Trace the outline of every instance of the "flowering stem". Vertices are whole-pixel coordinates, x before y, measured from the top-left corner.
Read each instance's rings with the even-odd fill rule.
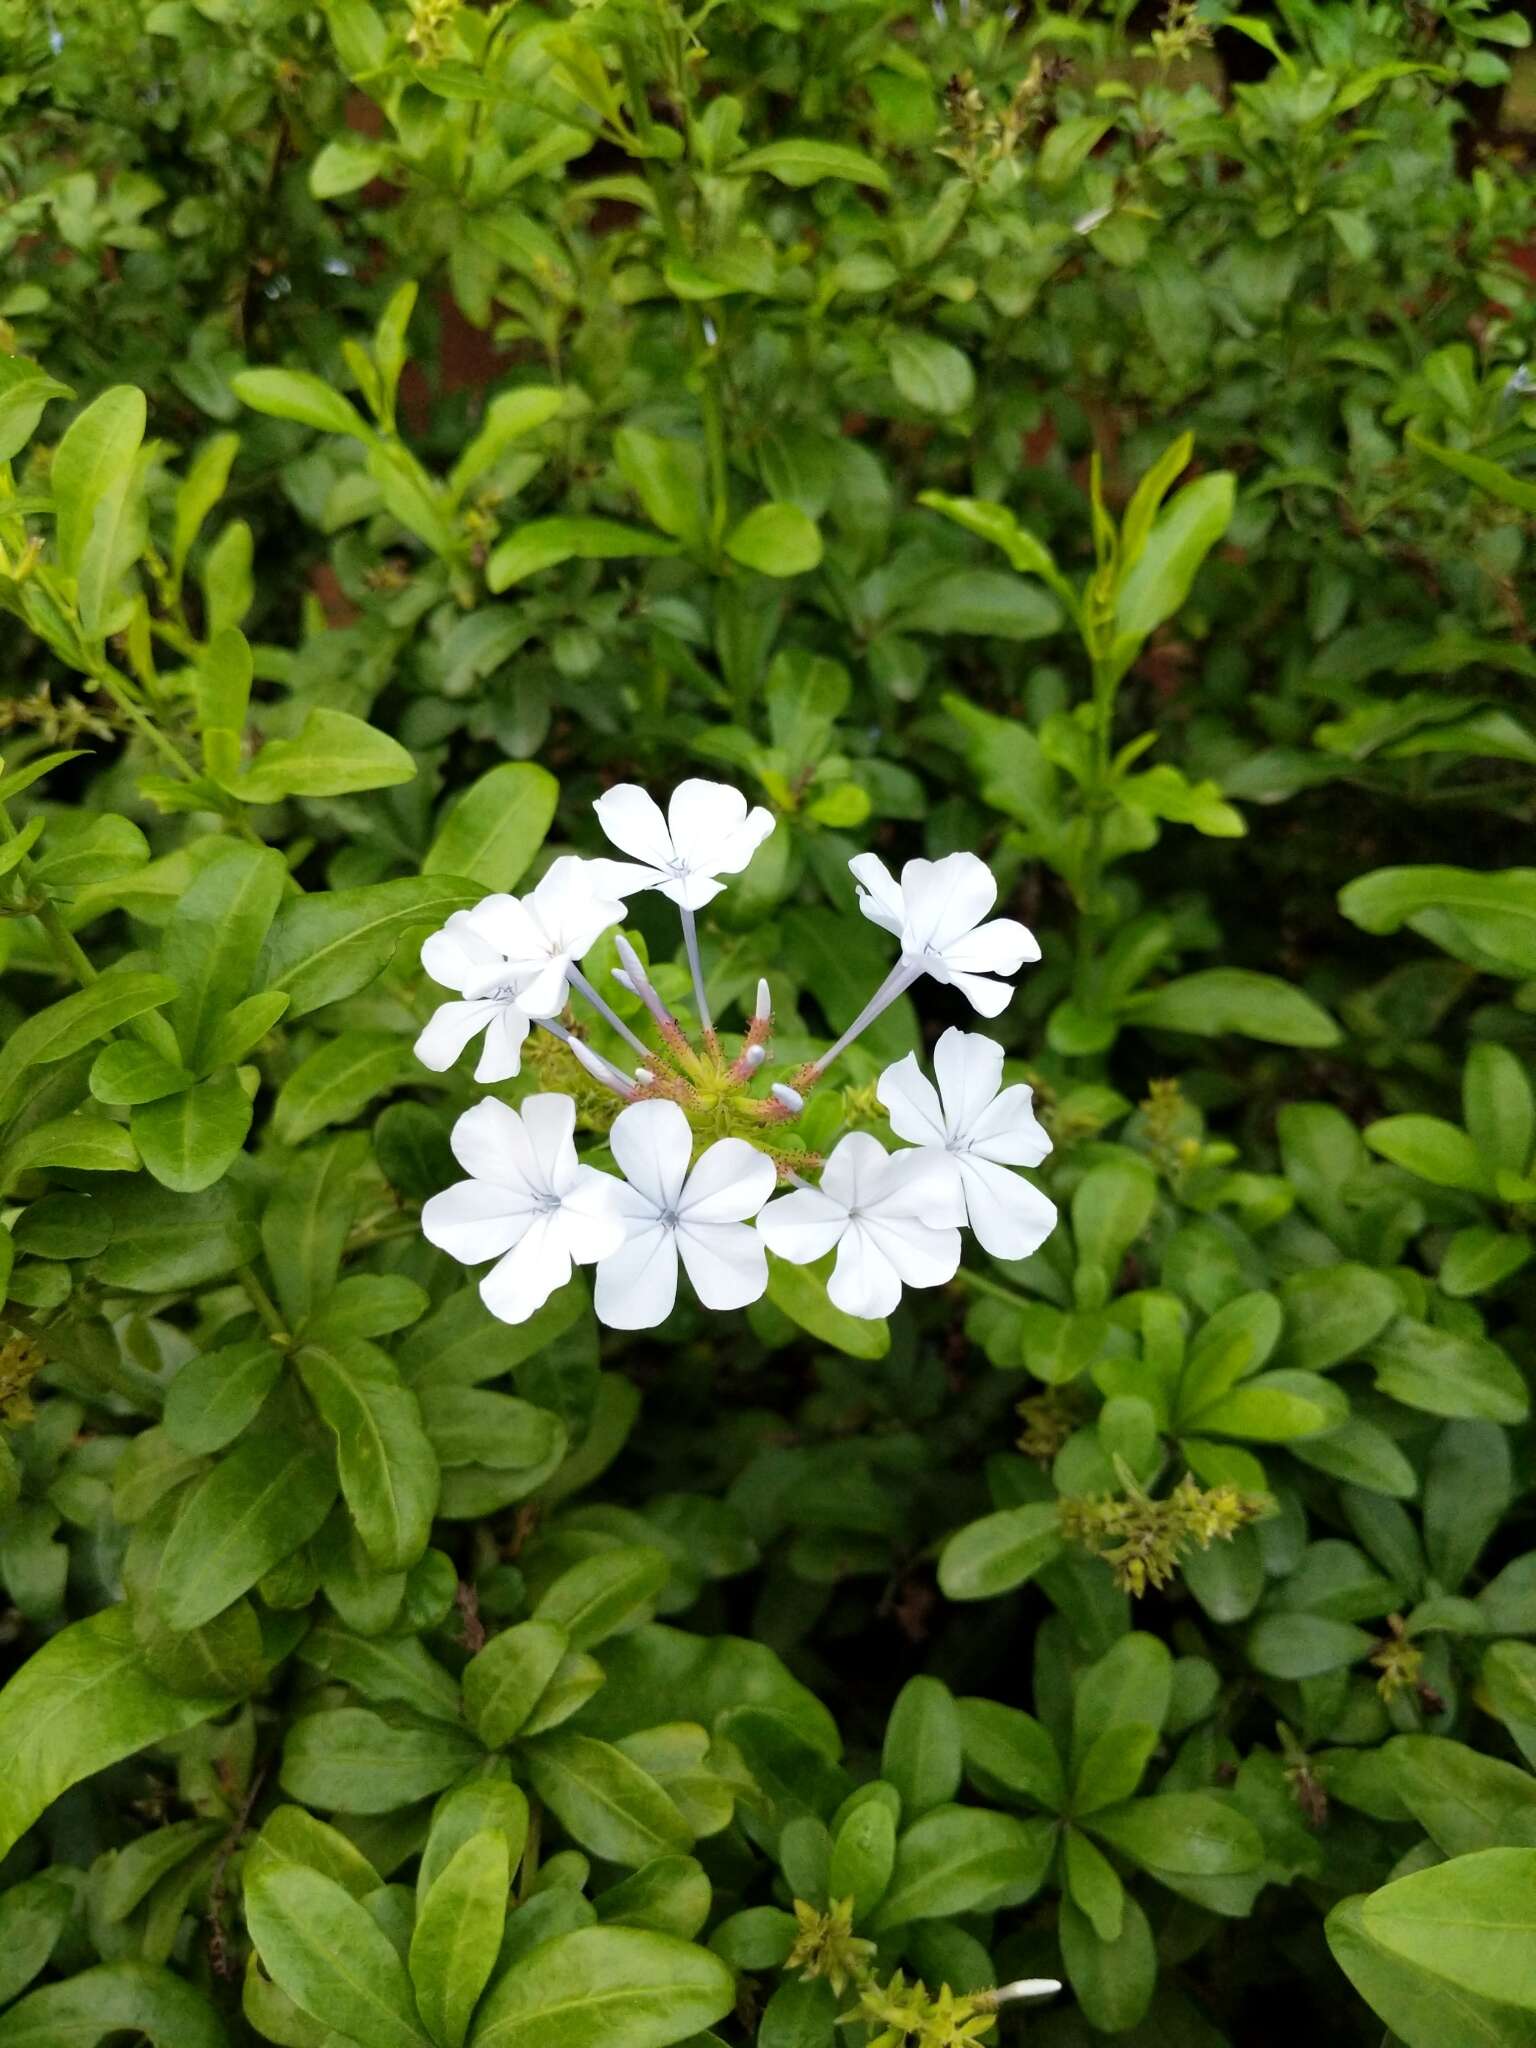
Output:
[[[820,1079],[831,1064],[868,1026],[922,976],[923,969],[903,957],[896,964],[851,1024],[830,1048],[802,1071],[804,1086],[808,1087]]]
[[[573,965],[568,970],[569,983],[586,999],[610,1027],[646,1061],[654,1057],[653,1052],[613,1010],[580,970]]]
[[[702,1030],[713,1051],[714,1032],[706,995],[694,912],[689,908],[679,907],[685,945],[693,980],[696,1004]]]

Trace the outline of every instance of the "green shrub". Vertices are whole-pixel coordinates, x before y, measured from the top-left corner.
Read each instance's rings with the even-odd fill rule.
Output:
[[[1532,812],[1533,188],[1506,83],[1530,30],[1489,0],[1034,6],[409,0],[0,0],[0,912],[6,976],[0,1072],[0,1633],[0,2042],[316,2048],[952,2048],[969,2041],[1247,2048],[1306,2026],[1328,2047],[1531,2048],[1536,2039],[1536,1578],[1531,1533],[1536,1207],[1536,867],[1515,866]]]

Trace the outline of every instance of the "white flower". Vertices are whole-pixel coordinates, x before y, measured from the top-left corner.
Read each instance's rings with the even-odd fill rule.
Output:
[[[900,938],[903,964],[959,989],[980,1013],[998,1016],[1011,998],[1012,987],[990,977],[1015,973],[1024,962],[1040,959],[1039,945],[1025,925],[1005,917],[982,923],[996,899],[996,882],[987,865],[975,855],[961,850],[936,861],[913,859],[904,864],[899,885],[876,854],[865,853],[848,863],[860,887],[859,906],[865,916]]]
[[[893,1130],[947,1170],[964,1203],[970,1225],[985,1251],[998,1258],[1021,1259],[1039,1248],[1057,1224],[1057,1212],[1053,1203],[1010,1167],[1039,1165],[1052,1145],[1034,1114],[1031,1088],[1020,1083],[1001,1089],[1003,1049],[991,1039],[950,1028],[939,1038],[933,1061],[938,1089],[922,1074],[912,1053],[883,1071],[876,1094],[888,1112]]]
[[[622,1245],[626,1231],[614,1204],[614,1179],[578,1161],[573,1141],[575,1104],[567,1094],[538,1094],[525,1099],[520,1113],[491,1098],[481,1101],[457,1120],[450,1138],[455,1156],[471,1177],[428,1199],[422,1211],[422,1230],[430,1242],[467,1265],[498,1257],[498,1262],[480,1282],[480,1294],[490,1312],[510,1324],[524,1321],[570,1278],[572,1263],[592,1264]]]
[[[600,1320],[613,1328],[646,1329],[662,1322],[675,1305],[679,1256],[702,1304],[713,1310],[740,1308],[761,1297],[768,1281],[763,1243],[747,1223],[772,1193],[777,1174],[771,1158],[741,1138],[724,1138],[710,1145],[689,1172],[693,1140],[689,1123],[677,1103],[652,1099],[633,1104],[619,1114],[609,1135],[613,1154],[626,1179],[612,1184],[626,1242],[603,1258],[596,1275],[595,1308]]]
[[[872,1135],[857,1132],[844,1137],[826,1161],[818,1187],[802,1187],[773,1201],[758,1219],[758,1230],[774,1254],[799,1265],[813,1262],[836,1247],[837,1256],[827,1290],[834,1304],[853,1316],[870,1319],[888,1316],[898,1305],[903,1283],[916,1287],[936,1286],[952,1278],[958,1267],[964,1206],[951,1176],[919,1152],[888,1153]]]
[[[652,797],[638,785],[622,784],[607,791],[593,803],[601,828],[610,841],[642,866],[625,877],[630,886],[656,888],[686,911],[697,911],[723,889],[719,875],[740,873],[775,826],[772,814],[761,805],[748,810],[745,798],[732,786],[690,778],[675,788],[665,817]]]
[[[415,1055],[434,1071],[445,1071],[474,1037],[485,1031],[485,1042],[474,1078],[495,1083],[517,1074],[531,1019],[554,1016],[564,1007],[571,970],[602,934],[623,919],[624,905],[613,892],[620,864],[565,856],[556,860],[533,890],[521,899],[505,894],[489,895],[471,909],[456,912],[422,945],[422,964],[429,976],[465,999],[440,1005],[416,1041]]]

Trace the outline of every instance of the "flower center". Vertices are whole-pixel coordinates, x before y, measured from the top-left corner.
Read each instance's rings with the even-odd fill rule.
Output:
[[[534,1206],[537,1214],[543,1216],[551,1214],[559,1210],[562,1206],[561,1197],[545,1189],[537,1195]]]
[[[678,1209],[674,1206],[669,1206],[658,1211],[658,1220],[666,1229],[674,1230],[678,1228],[680,1220]]]

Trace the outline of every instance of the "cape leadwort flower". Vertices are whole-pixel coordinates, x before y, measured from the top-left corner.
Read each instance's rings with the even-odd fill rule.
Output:
[[[1051,1149],[1051,1141],[1034,1114],[1032,1089],[1022,1083],[1002,1088],[1003,1048],[990,1039],[950,1028],[940,1037],[932,1059],[938,1089],[922,1074],[913,1054],[883,1071],[876,1094],[888,1113],[893,1131],[945,1167],[960,1194],[969,1224],[985,1251],[999,1259],[1020,1259],[1037,1250],[1056,1226],[1056,1206],[1012,1168],[1038,1166]]]
[[[421,1225],[429,1241],[465,1263],[499,1260],[480,1283],[481,1296],[492,1313],[508,1323],[523,1322],[570,1278],[573,1263],[590,1264],[617,1251],[626,1237],[610,1177],[579,1161],[574,1144],[575,1103],[567,1094],[538,1094],[525,1099],[520,1113],[493,1099],[483,1100],[458,1118],[450,1138],[455,1157],[470,1177],[427,1200]]]
[[[925,975],[957,989],[978,1011],[996,1016],[1012,995],[1008,976],[1040,953],[1032,934],[1011,918],[989,918],[997,887],[986,865],[970,852],[905,863],[899,883],[873,854],[851,860],[863,912],[900,940],[898,962],[836,1043],[780,1080],[766,1073],[774,1019],[766,980],[738,1041],[724,1046],[711,1018],[695,917],[774,830],[772,816],[727,786],[691,778],[674,792],[666,812],[633,784],[610,789],[595,805],[604,833],[629,860],[558,858],[527,896],[494,895],[455,915],[422,947],[425,970],[459,997],[439,1007],[417,1040],[418,1057],[441,1073],[482,1033],[477,1081],[511,1081],[529,1058],[543,1088],[517,1110],[484,1102],[455,1125],[454,1151],[472,1177],[427,1202],[422,1225],[430,1241],[469,1264],[499,1259],[480,1287],[489,1308],[509,1322],[530,1316],[579,1263],[595,1263],[597,1316],[614,1327],[651,1328],[673,1310],[680,1263],[705,1308],[742,1308],[768,1288],[768,1253],[801,1264],[834,1255],[828,1296],[852,1316],[883,1317],[897,1305],[903,1285],[939,1286],[957,1271],[964,1222],[995,1257],[1019,1257],[1042,1242],[1055,1221],[1053,1206],[1011,1169],[1039,1163],[1050,1147],[1024,1086],[1001,1087],[1003,1048],[988,1039],[950,1029],[935,1052],[936,1092],[911,1056],[886,1069],[876,1093],[908,1147],[892,1151],[866,1131],[845,1134],[823,1163],[799,1121],[829,1066],[880,1014]],[[677,904],[699,1020],[695,1039],[662,999],[635,944],[617,935],[615,980],[644,1006],[645,1037],[593,986],[579,963],[625,916],[625,897],[653,889]],[[582,1127],[607,1132],[618,1175],[578,1161],[572,1135]],[[607,1052],[589,1042],[572,1000],[579,999],[611,1035]],[[614,1040],[638,1059],[631,1071],[613,1063]]]

